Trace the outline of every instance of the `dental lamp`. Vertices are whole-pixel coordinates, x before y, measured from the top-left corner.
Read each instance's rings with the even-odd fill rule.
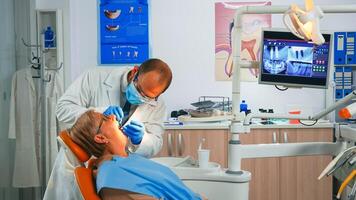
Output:
[[[283,19],[284,23],[289,30],[295,35],[300,38],[307,41],[311,41],[316,44],[319,45],[323,44],[325,41],[320,31],[319,24],[319,20],[325,15],[319,6],[314,6],[313,0],[305,0],[305,10],[299,8],[296,4],[292,4],[287,12],[285,12]]]
[[[242,24],[242,16],[245,14],[285,14],[284,18],[288,28],[295,34],[305,40],[310,40],[317,44],[322,44],[324,40],[320,33],[319,26],[319,19],[326,13],[356,13],[356,5],[346,5],[314,6],[312,0],[306,0],[306,10],[299,9],[296,5],[289,6],[243,6],[236,9],[234,19],[234,26],[232,32],[233,75],[232,88],[232,106],[233,118],[230,126],[231,138],[229,142],[228,157],[228,169],[225,173],[234,174],[241,174],[241,159],[246,158],[278,157],[285,156],[318,155],[334,155],[341,151],[346,145],[341,142],[322,142],[300,143],[267,144],[245,145],[241,144],[239,134],[250,132],[250,120],[255,117],[274,118],[279,118],[317,120],[335,110],[336,108],[351,102],[352,99],[356,97],[356,91],[354,91],[328,108],[313,116],[287,115],[279,115],[267,113],[261,114],[256,114],[252,113],[246,116],[239,112],[238,102],[240,102],[240,74],[241,68],[251,67],[257,63],[247,63],[241,60],[241,46]]]

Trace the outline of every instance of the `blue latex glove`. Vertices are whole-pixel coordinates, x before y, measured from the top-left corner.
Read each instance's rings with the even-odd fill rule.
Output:
[[[109,106],[103,113],[104,116],[114,115],[116,116],[116,120],[121,124],[122,118],[124,117],[123,110],[118,106]]]
[[[141,122],[133,120],[131,120],[130,123],[124,126],[123,129],[124,134],[129,137],[132,143],[136,145],[141,143],[144,133],[145,128],[144,126]]]

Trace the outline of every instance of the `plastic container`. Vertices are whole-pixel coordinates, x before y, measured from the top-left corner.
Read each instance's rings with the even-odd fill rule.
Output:
[[[242,100],[241,104],[240,105],[240,112],[246,112],[248,110],[248,106],[245,102],[245,100]]]
[[[55,38],[54,33],[50,26],[49,25],[44,33],[45,37],[45,48],[48,48],[55,47]]]
[[[198,160],[199,168],[207,168],[209,167],[209,163],[210,151],[209,149],[198,149]]]

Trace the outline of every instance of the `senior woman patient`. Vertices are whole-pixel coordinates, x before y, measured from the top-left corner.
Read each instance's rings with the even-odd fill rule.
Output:
[[[114,115],[106,116],[95,111],[89,110],[82,115],[76,122],[70,130],[70,135],[75,143],[82,147],[88,153],[98,158],[94,164],[97,168],[96,174],[96,180],[97,190],[102,199],[140,199],[144,200],[159,199],[178,199],[182,200],[187,199],[201,199],[201,197],[193,192],[187,187],[183,183],[170,169],[166,167],[134,153],[130,154],[126,148],[128,141],[127,137],[121,131]]]

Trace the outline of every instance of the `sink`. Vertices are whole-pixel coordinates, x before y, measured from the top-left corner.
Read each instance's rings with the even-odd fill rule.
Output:
[[[158,157],[150,159],[155,162],[159,163],[168,167],[180,178],[183,183],[193,191],[200,194],[204,194],[208,199],[220,199],[222,198],[228,200],[233,200],[237,199],[242,200],[248,200],[249,182],[251,179],[251,172],[243,171],[239,174],[226,173],[226,169],[221,168],[219,164],[214,162],[209,162],[208,168],[199,168],[196,164],[196,160],[189,156],[183,158],[177,157]]]
[[[176,157],[155,157],[157,158],[152,158],[151,160],[166,166],[169,167],[176,167],[182,163],[184,163],[186,158]]]
[[[208,167],[206,168],[199,168],[199,167],[196,160],[189,156],[185,157],[160,157],[152,158],[151,160],[166,166],[170,168],[176,173],[179,174],[183,173],[186,174],[196,174],[207,173],[216,172],[220,170],[221,170],[221,168],[220,164],[213,162],[209,162]]]

